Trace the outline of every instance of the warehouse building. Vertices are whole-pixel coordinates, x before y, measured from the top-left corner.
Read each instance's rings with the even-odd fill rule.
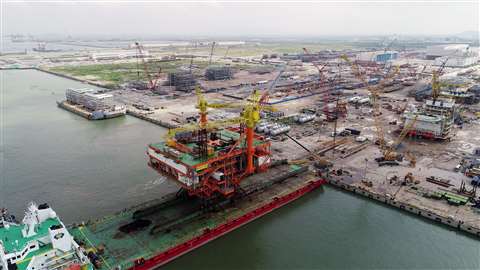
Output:
[[[476,64],[478,60],[478,53],[471,48],[469,44],[446,44],[444,45],[436,45],[427,47],[426,58],[428,60],[434,60],[434,65],[441,66],[445,61],[445,66],[450,67],[467,67]]]
[[[397,59],[398,57],[398,52],[396,51],[375,51],[373,52],[364,52],[357,55],[357,60],[361,61],[365,61],[378,62],[383,63],[388,61]]]

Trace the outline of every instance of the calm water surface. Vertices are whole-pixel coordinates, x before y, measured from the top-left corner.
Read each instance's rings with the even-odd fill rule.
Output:
[[[0,202],[20,216],[28,201],[49,202],[67,223],[104,215],[175,190],[173,185],[164,181],[146,166],[145,148],[148,143],[160,140],[165,130],[149,123],[129,117],[93,122],[56,107],[55,101],[61,99],[66,87],[87,87],[82,84],[34,71],[1,71],[3,103],[1,103],[4,165],[0,181]],[[315,192],[277,211],[199,249],[169,264],[166,269],[438,269],[480,269],[480,242],[474,238],[370,201],[327,187],[322,191]]]

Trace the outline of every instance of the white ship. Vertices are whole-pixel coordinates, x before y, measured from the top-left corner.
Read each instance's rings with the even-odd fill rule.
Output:
[[[46,204],[37,205],[34,203],[30,203],[21,224],[17,223],[12,215],[9,215],[5,209],[0,209],[0,270],[59,270],[63,269],[76,270],[93,270],[93,266],[89,259],[86,255],[86,251],[76,243],[70,233],[54,211]]]

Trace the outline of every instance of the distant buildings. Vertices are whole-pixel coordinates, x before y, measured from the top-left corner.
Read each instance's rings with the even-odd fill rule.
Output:
[[[428,60],[434,60],[434,65],[442,65],[446,60],[445,66],[450,67],[465,67],[473,65],[478,61],[478,52],[471,49],[470,45],[466,44],[448,44],[444,45],[436,45],[427,47],[426,58]]]
[[[89,57],[93,60],[113,60],[118,59],[135,58],[140,56],[136,50],[120,50],[118,51],[112,51],[104,52],[92,53]],[[143,57],[147,57],[149,56],[149,52],[147,51],[143,51]]]
[[[357,55],[357,60],[361,61],[382,62],[386,62],[392,60],[394,60],[398,58],[398,52],[396,51],[376,51],[372,52],[364,52]]]

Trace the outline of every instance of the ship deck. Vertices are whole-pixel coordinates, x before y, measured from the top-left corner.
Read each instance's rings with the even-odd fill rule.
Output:
[[[171,248],[200,236],[208,231],[239,217],[275,200],[282,196],[307,186],[314,176],[306,171],[271,185],[263,189],[258,189],[258,185],[265,187],[269,179],[278,179],[278,175],[287,175],[300,168],[296,166],[282,165],[272,168],[267,172],[255,175],[246,179],[244,187],[250,190],[260,190],[240,200],[236,200],[235,204],[225,203],[222,207],[207,213],[201,211],[198,203],[194,200],[184,200],[171,203],[164,207],[144,215],[139,219],[151,221],[150,224],[136,231],[127,233],[119,231],[119,228],[133,222],[133,214],[141,208],[133,208],[111,216],[69,229],[76,240],[86,248],[95,250],[100,246],[104,246],[104,253],[100,255],[104,270],[119,266],[123,269],[133,267],[135,260],[151,258]]]
[[[195,157],[188,153],[181,153],[178,159],[183,163],[187,165],[192,167],[207,161],[207,158],[199,158]],[[240,137],[240,133],[228,129],[224,129],[216,132],[219,137],[224,140],[229,140],[238,141]],[[167,144],[166,142],[161,142],[157,143],[153,143],[148,146],[158,151],[165,152]],[[223,147],[215,147],[215,150],[212,156],[208,157],[211,158],[217,157],[219,156],[218,152],[226,149]],[[258,146],[266,143],[264,141],[254,137],[253,144],[254,146]],[[246,141],[244,137],[241,142],[237,145],[237,149],[241,148],[245,148]],[[191,149],[192,149],[198,144],[194,143],[187,143],[184,145]]]

